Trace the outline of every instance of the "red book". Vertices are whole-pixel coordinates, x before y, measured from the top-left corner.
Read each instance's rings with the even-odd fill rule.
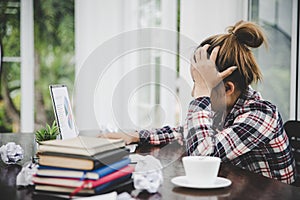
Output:
[[[127,166],[111,174],[101,178],[97,180],[86,180],[84,184],[82,184],[82,186],[75,189],[70,195],[70,197],[74,196],[76,194],[81,190],[84,188],[94,188],[98,186],[109,182],[125,176],[132,173],[134,171],[134,167],[132,166]]]
[[[86,179],[84,188],[94,188],[105,183],[112,181],[127,175],[130,174],[134,171],[134,167],[132,166],[127,166],[115,172],[101,178],[97,180],[87,180]]]

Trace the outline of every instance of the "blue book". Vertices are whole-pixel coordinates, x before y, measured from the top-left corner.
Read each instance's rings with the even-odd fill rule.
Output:
[[[36,174],[37,176],[46,177],[66,178],[79,179],[87,179],[96,180],[100,178],[118,170],[126,166],[130,163],[130,159],[128,157],[114,163],[100,167],[100,168],[92,170],[77,170],[64,168],[45,166],[39,166],[39,167]]]

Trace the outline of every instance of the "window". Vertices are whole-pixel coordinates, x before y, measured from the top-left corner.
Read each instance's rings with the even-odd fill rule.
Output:
[[[48,87],[51,84],[67,84],[72,92],[74,77],[74,0],[61,1],[59,0],[49,0],[43,1],[35,0],[31,1],[9,0],[0,2],[0,22],[1,20],[0,35],[3,52],[3,61],[1,77],[0,116],[0,132],[18,132],[23,131],[21,125],[26,125],[25,131],[33,131],[31,127],[37,127],[46,123],[50,123],[54,118]],[[28,62],[29,57],[33,56],[27,53],[34,49],[34,57]],[[33,117],[33,110],[35,117],[34,126],[29,118]],[[29,88],[35,84],[34,90]],[[34,48],[33,41],[27,41],[34,38]],[[35,99],[30,99],[32,95]],[[33,26],[30,25],[33,20]]]
[[[0,116],[0,132],[18,132],[20,129],[20,104],[21,100],[20,81],[20,60],[21,62],[20,53],[20,1],[15,0],[13,1],[2,1],[0,4],[0,18],[1,24],[0,31],[0,35],[3,53],[3,62],[1,72]]]
[[[35,72],[35,126],[44,125],[47,121],[50,125],[54,119],[54,115],[52,106],[48,87],[52,84],[66,84],[71,95],[73,90],[75,69],[74,56],[74,0],[61,1],[59,0],[48,0],[44,1],[34,0],[34,28]]]
[[[284,121],[288,120],[290,117],[290,96],[291,64],[291,45],[292,21],[292,0],[271,0],[267,1],[259,0],[252,0],[250,3],[249,19],[258,23],[264,28],[269,42],[269,49],[263,48],[261,47],[254,51],[255,55],[263,73],[263,81],[257,85],[257,89],[261,92],[264,98],[271,101],[276,105],[277,105]]]
[[[136,89],[135,94],[132,95],[131,104],[132,109],[140,112],[136,112],[136,118],[133,118],[135,122],[133,123],[141,125],[139,128],[149,128],[158,127],[162,126],[160,117],[162,117],[160,111],[160,101],[161,97],[160,88],[160,80],[161,52],[156,49],[147,50],[143,49],[139,54],[139,63],[146,64],[148,69],[143,70],[140,79],[144,79],[145,76],[150,76],[148,84],[142,87]],[[138,22],[137,23],[139,28],[161,27],[161,0],[143,0],[139,2]],[[143,40],[147,39],[151,42],[152,38],[143,38]]]
[[[26,111],[30,111],[30,116],[34,116],[34,122],[35,128],[46,123],[50,123],[54,118],[48,88],[49,84],[67,84],[71,95],[73,91],[75,76],[89,54],[102,44],[114,37],[124,33],[142,28],[160,28],[174,32],[178,36],[166,38],[174,48],[173,54],[162,49],[144,49],[131,52],[120,59],[119,63],[114,63],[116,73],[108,77],[111,82],[117,82],[134,67],[149,65],[143,72],[137,75],[131,80],[132,84],[138,83],[140,79],[149,78],[151,84],[132,92],[130,103],[119,116],[126,126],[129,117],[140,127],[156,127],[166,124],[172,125],[183,122],[188,104],[191,98],[189,89],[192,85],[187,62],[181,56],[189,57],[197,44],[209,35],[220,33],[224,31],[224,25],[230,25],[241,19],[255,21],[262,25],[266,31],[269,41],[269,50],[262,48],[255,50],[255,54],[264,75],[264,81],[255,87],[262,93],[263,97],[277,105],[285,121],[293,116],[293,110],[297,109],[295,94],[297,84],[292,81],[296,76],[296,57],[291,49],[299,48],[293,40],[295,36],[295,26],[293,14],[299,11],[292,6],[297,0],[252,0],[246,1],[234,0],[226,2],[219,0],[208,1],[204,0],[175,1],[171,0],[133,0],[129,2],[119,1],[103,1],[45,0],[2,0],[0,4],[0,34],[3,52],[3,59],[0,100],[0,132],[22,132],[21,125],[27,125]],[[93,104],[88,110],[85,106],[90,102],[85,100],[85,95],[75,96],[76,105],[75,112],[77,121],[80,129],[98,128],[88,117],[95,115]],[[105,101],[96,117],[104,126],[114,122],[111,109],[108,105],[113,101]],[[32,63],[27,64],[30,68],[23,67],[26,50],[26,36],[31,34],[34,39],[31,59]],[[75,21],[74,10],[76,6],[76,68],[75,65]],[[32,28],[24,18],[29,19],[26,10],[32,15]],[[110,92],[112,84],[105,83],[104,88],[106,92]],[[149,35],[149,41],[158,41],[157,35]],[[179,107],[174,97],[179,94],[181,104]],[[166,82],[170,87],[168,91],[161,85]],[[90,75],[84,79],[89,87]],[[27,105],[28,95],[34,97]],[[120,92],[121,97],[117,104],[122,105],[122,94]],[[128,117],[127,108],[133,112]],[[145,35],[133,42],[140,42]],[[103,92],[97,101],[104,98]],[[183,90],[181,80],[186,83]],[[26,94],[27,86],[31,94]],[[28,77],[27,70],[31,71]]]

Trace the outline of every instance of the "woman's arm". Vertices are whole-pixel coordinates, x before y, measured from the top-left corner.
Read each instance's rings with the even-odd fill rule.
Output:
[[[156,129],[148,130],[144,130],[133,132],[128,133],[123,132],[119,132],[107,133],[99,135],[99,137],[111,138],[112,139],[118,139],[120,138],[124,140],[126,144],[137,143],[146,143],[156,145],[164,144],[172,142],[177,140],[181,145],[182,143],[182,139],[183,127],[179,126],[175,128],[171,128],[170,126],[164,126],[166,127]]]
[[[166,144],[174,141],[178,141],[180,145],[181,144],[184,144],[182,143],[183,133],[183,127],[181,126],[175,127],[177,128],[172,128],[169,126],[164,126],[163,128],[148,130],[143,130],[139,131],[140,138],[140,142],[155,145]]]

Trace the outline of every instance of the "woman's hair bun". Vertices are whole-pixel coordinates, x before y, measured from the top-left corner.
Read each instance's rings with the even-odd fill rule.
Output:
[[[235,24],[235,25],[228,28],[228,31],[229,33],[234,35],[239,42],[250,47],[256,48],[260,46],[262,43],[266,42],[266,38],[263,31],[262,30],[258,25],[252,22],[247,21],[240,21]]]

